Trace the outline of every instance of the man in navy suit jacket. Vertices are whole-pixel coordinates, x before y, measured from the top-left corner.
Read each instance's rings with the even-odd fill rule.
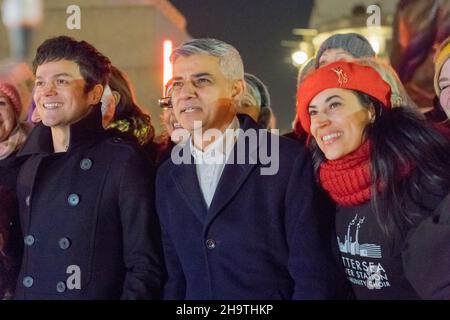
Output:
[[[157,211],[161,221],[164,251],[169,281],[165,284],[165,298],[172,299],[319,299],[335,298],[337,265],[333,259],[331,247],[332,227],[327,212],[318,213],[314,205],[317,198],[311,162],[306,150],[296,142],[269,133],[261,128],[248,116],[236,116],[236,105],[245,89],[243,63],[237,50],[229,44],[213,39],[194,39],[175,49],[171,56],[173,67],[173,77],[169,83],[174,114],[179,122],[190,134],[187,143],[175,147],[169,160],[162,164],[158,171],[156,185]]]

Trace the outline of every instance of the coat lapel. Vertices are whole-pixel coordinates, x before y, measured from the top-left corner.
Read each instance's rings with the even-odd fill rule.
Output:
[[[237,159],[238,159],[236,147],[239,143],[235,143],[234,149],[224,169],[218,185],[214,194],[210,208],[209,208],[205,226],[212,222],[214,219],[220,212],[233,198],[247,179],[252,171],[257,167],[258,161],[258,141],[257,145],[249,145],[245,143],[245,164],[239,164]],[[242,129],[247,130],[250,126],[244,117]],[[241,134],[237,140],[244,139],[243,135]]]
[[[191,155],[191,164],[181,164],[176,166],[171,172],[171,176],[173,181],[180,193],[181,197],[191,209],[200,221],[204,223],[207,212],[207,207],[203,195],[201,191],[196,172],[196,168],[194,162],[194,160]],[[189,143],[182,150],[183,153],[188,152],[189,155],[190,153]]]
[[[233,198],[239,190],[255,167],[257,164],[247,164],[243,165],[235,164],[227,164],[224,169],[223,173],[216,190],[210,207],[207,216],[205,225],[208,225]]]

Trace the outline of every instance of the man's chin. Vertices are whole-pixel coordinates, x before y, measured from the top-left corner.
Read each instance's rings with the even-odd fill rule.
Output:
[[[202,121],[200,120],[196,120],[194,121],[190,121],[180,122],[182,128],[186,129],[187,130],[192,133],[193,131],[197,131],[202,129]]]
[[[58,122],[54,121],[55,120],[42,119],[41,121],[45,126],[53,128],[58,126]]]

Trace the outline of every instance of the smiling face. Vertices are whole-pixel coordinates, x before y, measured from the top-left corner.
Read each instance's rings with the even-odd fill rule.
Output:
[[[441,92],[439,96],[440,103],[444,110],[447,115],[448,118],[450,118],[450,59],[449,59],[443,64],[439,77],[439,87],[441,90]]]
[[[219,129],[223,132],[236,114],[234,98],[242,92],[243,86],[242,80],[233,81],[226,78],[220,68],[219,63],[219,58],[210,55],[202,54],[196,54],[188,56],[181,56],[176,59],[173,65],[173,77],[171,81],[171,94],[174,114],[181,126],[191,132],[200,128],[204,131],[211,128]],[[194,121],[200,121],[201,125],[194,125]]]
[[[7,140],[10,135],[16,124],[16,118],[15,114],[14,109],[8,97],[4,95],[4,94],[0,92],[0,142]]]
[[[318,145],[328,160],[334,160],[339,159],[356,150],[364,141],[364,130],[370,122],[371,116],[371,112],[368,108],[363,106],[356,95],[352,91],[344,89],[333,88],[322,91],[314,97],[309,106],[309,112],[311,119],[311,133],[315,139]]]
[[[348,52],[342,49],[338,48],[331,48],[333,49],[328,49],[324,51],[319,60],[319,66],[321,67],[328,64],[336,61],[345,60],[353,60],[354,58],[355,57]]]
[[[72,124],[77,122],[86,116],[91,110],[93,105],[97,104],[100,100],[102,91],[102,86],[98,84],[87,93],[85,91],[85,81],[80,72],[79,66],[74,61],[64,60],[57,60],[44,63],[37,67],[34,98],[38,111],[44,125],[51,127],[64,128],[68,127]]]

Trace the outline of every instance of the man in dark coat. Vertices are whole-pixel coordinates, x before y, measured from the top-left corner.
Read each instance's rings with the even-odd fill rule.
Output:
[[[154,211],[153,182],[154,173],[142,154],[135,147],[119,138],[110,137],[102,127],[102,119],[99,101],[110,72],[110,61],[88,43],[67,37],[58,37],[47,40],[38,48],[33,67],[36,78],[34,97],[42,122],[35,127],[24,147],[17,156],[29,156],[20,171],[17,188],[22,228],[25,246],[22,264],[15,295],[16,299],[136,299],[159,298],[163,276],[161,265],[159,229]]]
[[[157,210],[163,231],[163,247],[169,279],[165,287],[165,299],[318,299],[335,298],[336,264],[332,257],[330,224],[321,222],[313,206],[316,193],[311,162],[305,149],[295,142],[273,135],[262,129],[248,116],[240,115],[237,119],[235,107],[244,89],[244,73],[242,61],[236,49],[230,45],[214,39],[195,39],[174,50],[171,57],[174,75],[171,81],[171,101],[176,118],[191,136],[185,146],[175,146],[171,157],[158,170],[156,186]]]

